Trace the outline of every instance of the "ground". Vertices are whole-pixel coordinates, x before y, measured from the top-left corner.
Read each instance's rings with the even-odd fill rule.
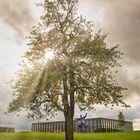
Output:
[[[118,132],[114,133],[75,133],[75,139],[73,140],[140,140],[140,132],[126,132],[120,133],[122,132],[117,133]],[[27,132],[25,133],[0,133],[0,140],[65,140],[64,137],[64,133],[33,133]]]

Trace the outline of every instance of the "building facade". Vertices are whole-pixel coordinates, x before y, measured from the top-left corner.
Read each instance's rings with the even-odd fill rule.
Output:
[[[6,127],[0,127],[0,132],[15,132],[15,129],[14,128]]]
[[[119,121],[118,120],[103,118],[96,118],[92,119],[93,118],[89,119],[86,119],[86,123],[90,124],[89,125],[85,130],[84,132],[90,133],[95,132],[124,132],[133,131],[133,126],[132,122],[125,121],[125,124],[122,128],[119,124]],[[35,132],[64,132],[65,130],[65,122],[63,121],[57,121],[55,122],[50,122],[34,123],[32,125],[32,130],[30,131]],[[78,125],[76,120],[74,120],[74,124],[73,126],[74,132],[79,132],[79,130]]]

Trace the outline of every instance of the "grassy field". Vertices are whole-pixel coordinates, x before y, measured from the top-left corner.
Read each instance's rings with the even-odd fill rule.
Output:
[[[75,140],[140,140],[140,132],[133,132],[119,133],[115,132],[117,133],[91,133],[93,134],[89,133],[85,133],[79,134],[81,133],[75,133]],[[64,140],[64,133],[0,133],[0,140]]]

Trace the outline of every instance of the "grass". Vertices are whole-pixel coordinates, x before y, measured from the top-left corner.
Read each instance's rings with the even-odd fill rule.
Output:
[[[120,133],[122,132],[117,132],[113,133],[81,133],[83,134],[79,133],[75,133],[75,139],[73,140],[140,140],[140,132],[126,132]],[[0,133],[0,140],[65,140],[64,135],[64,133],[32,133],[28,132],[30,133]]]

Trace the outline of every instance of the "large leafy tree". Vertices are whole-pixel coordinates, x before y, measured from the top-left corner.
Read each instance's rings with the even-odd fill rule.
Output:
[[[93,23],[85,20],[82,16],[78,16],[76,12],[78,0],[45,0],[43,4],[39,4],[44,7],[44,12],[38,25],[34,27],[29,38],[30,40],[29,47],[25,56],[26,59],[21,68],[16,79],[14,88],[15,90],[15,97],[9,105],[9,112],[19,111],[23,109],[28,109],[30,117],[34,117],[41,118],[47,115],[54,115],[58,112],[63,112],[65,119],[65,131],[67,140],[73,140],[73,121],[75,104],[77,104],[81,110],[89,110],[93,109],[95,104],[99,104],[107,106],[121,105],[126,107],[126,105],[122,100],[124,88],[118,85],[114,79],[115,70],[113,68],[119,66],[118,60],[121,58],[122,53],[118,50],[118,46],[110,47],[105,43],[106,34],[102,34],[101,31],[93,34]],[[45,56],[48,50],[49,51],[53,52],[54,56],[52,59],[46,61]]]

